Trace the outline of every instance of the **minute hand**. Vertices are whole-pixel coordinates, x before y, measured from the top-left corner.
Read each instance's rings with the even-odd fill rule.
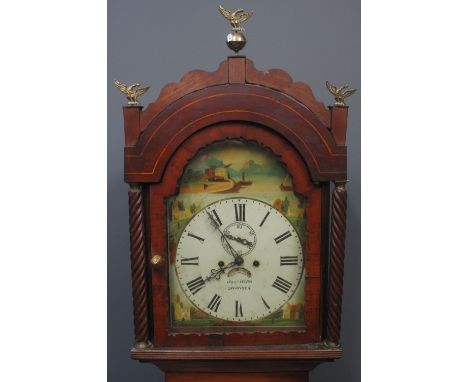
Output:
[[[227,239],[225,235],[220,228],[219,224],[218,223],[208,211],[207,214],[215,228],[220,232],[222,240],[224,240],[228,246],[230,250],[231,254],[237,262],[241,260],[237,260],[239,259],[242,259],[242,256],[237,253]]]

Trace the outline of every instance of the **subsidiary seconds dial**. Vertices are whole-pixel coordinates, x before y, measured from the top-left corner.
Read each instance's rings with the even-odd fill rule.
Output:
[[[213,203],[201,211],[192,218],[181,235],[177,248],[176,261],[176,273],[182,289],[192,303],[207,314],[228,321],[251,321],[263,318],[278,310],[290,300],[301,280],[303,269],[303,256],[301,242],[295,229],[283,214],[264,202],[247,198],[230,198]]]

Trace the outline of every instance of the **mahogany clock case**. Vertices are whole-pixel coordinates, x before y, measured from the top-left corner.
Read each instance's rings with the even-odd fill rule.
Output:
[[[120,371],[133,369],[132,375],[140,375],[139,379],[142,380],[143,374],[148,373],[148,380],[154,380],[153,374],[158,373],[154,367],[150,370],[128,359],[128,345],[132,343],[132,314],[129,310],[131,298],[129,294],[129,285],[128,276],[130,267],[128,255],[128,212],[125,207],[127,203],[126,196],[127,190],[122,181],[121,151],[114,149],[122,146],[123,138],[121,127],[121,117],[120,110],[113,110],[121,101],[110,91],[109,112],[109,189],[109,253],[113,255],[109,259],[109,313],[112,318],[109,322],[109,371],[113,376],[111,380],[119,380]],[[359,133],[355,127],[353,132],[353,120],[356,127],[359,108],[353,103],[353,112],[349,114],[351,118],[348,127],[348,147],[353,146],[349,160],[348,176],[352,181],[348,187],[350,211],[348,225],[353,231],[360,225],[351,223],[356,220],[358,211],[355,206],[359,206],[357,197],[359,190],[359,173],[349,167],[355,167],[356,161],[352,158],[358,158],[358,138]],[[348,342],[350,338],[358,341],[358,319],[354,321],[357,330],[353,332],[347,330],[352,320],[346,321],[346,312],[350,302],[345,298],[342,343]],[[350,235],[348,231],[347,256],[353,256],[360,243],[356,240],[359,235]],[[204,57],[205,65],[191,62],[186,64],[186,69],[193,69],[194,66],[213,70],[214,63],[209,54]],[[232,132],[241,131],[247,125],[237,124],[219,124],[217,134],[227,128]],[[272,62],[261,69],[266,69],[270,67],[287,67],[287,59]],[[147,78],[151,78],[153,84],[159,82],[171,82],[162,80],[149,67]],[[320,100],[331,99],[323,90],[322,97],[314,85],[314,93]],[[359,358],[358,352],[350,350],[349,355],[350,360]],[[248,127],[253,131],[266,132],[251,123]],[[346,274],[352,278],[356,276],[352,269],[347,269]],[[119,355],[120,361],[116,362],[115,349],[121,349]],[[115,68],[119,65],[115,63],[109,66],[114,73],[119,72]],[[334,373],[333,368],[327,368],[327,378]],[[306,71],[308,76],[312,75],[317,77],[316,73],[311,69]],[[333,366],[338,369],[340,363],[347,362],[347,357]],[[351,79],[352,85],[358,85],[360,81]],[[170,79],[177,80],[180,76],[180,72]],[[314,374],[320,376],[320,367]],[[158,92],[154,95],[147,99],[155,99]],[[304,171],[297,167],[297,171]],[[358,310],[354,310],[355,317]],[[117,326],[122,329],[116,331]],[[117,77],[116,74],[109,77]],[[358,192],[353,194],[353,190]],[[349,291],[346,286],[345,291]],[[125,287],[125,278],[127,282]]]
[[[332,361],[341,357],[340,336],[344,255],[345,251],[347,159],[346,137],[348,108],[342,104],[327,108],[315,98],[310,88],[303,83],[293,81],[287,73],[278,69],[263,71],[256,69],[252,61],[243,56],[230,56],[213,72],[195,70],[185,74],[179,82],[165,85],[157,99],[143,110],[138,106],[123,107],[125,137],[124,164],[124,179],[129,185],[129,223],[135,344],[131,358],[144,362],[153,362],[164,371],[213,371],[232,372],[235,364],[242,360],[243,367],[248,367],[248,360],[256,361],[255,371],[305,371],[313,369],[319,363]],[[265,331],[256,319],[248,327],[217,326],[215,333],[209,320],[199,327],[181,332],[170,324],[171,312],[179,311],[180,295],[169,291],[169,266],[175,259],[169,243],[169,223],[174,217],[172,208],[167,208],[167,203],[187,187],[182,181],[191,163],[203,152],[218,144],[231,145],[235,142],[236,146],[252,144],[261,152],[266,150],[285,171],[288,186],[277,187],[283,199],[289,191],[303,199],[300,216],[304,221],[305,234],[300,245],[304,258],[304,300],[298,303],[303,309],[304,326],[272,327]],[[225,181],[233,187],[228,190],[233,195],[253,185],[245,179],[234,181],[231,167],[222,161],[216,166],[204,167],[193,180],[203,183],[198,195],[208,196],[213,188],[219,190],[219,181]],[[203,279],[198,271],[180,287],[189,290],[205,287],[209,279]],[[194,311],[184,318],[192,326],[204,308],[193,305]],[[287,293],[293,284],[277,275],[283,283],[277,293]],[[217,282],[219,287],[238,278],[228,275]],[[210,267],[219,262],[219,255],[205,253],[202,258],[214,255]],[[272,210],[288,216],[288,209],[278,206]],[[221,298],[219,289],[213,289],[209,298]],[[266,273],[257,273],[249,281],[257,282]],[[194,216],[200,207],[193,203],[189,216]],[[237,298],[245,301],[245,293],[232,295],[230,300]],[[333,201],[330,205],[330,183],[334,183]],[[239,349],[232,346],[247,346],[239,359]],[[252,162],[236,151],[244,164]],[[282,360],[268,366],[262,361]],[[236,224],[240,225],[237,208],[242,204],[236,205]],[[211,365],[206,365],[206,359],[218,359]],[[204,238],[192,234],[192,238],[205,242]],[[267,291],[276,290],[272,280]],[[258,345],[276,345],[267,348],[258,349]],[[270,254],[264,261],[274,262]],[[220,170],[229,171],[226,179]],[[249,265],[244,270],[250,279]],[[218,229],[223,225],[212,220]],[[243,262],[245,257],[234,255]],[[283,319],[291,317],[282,313]],[[259,249],[256,256],[263,256]],[[239,308],[236,300],[236,316]],[[204,248],[209,248],[209,239]],[[192,265],[182,267],[188,270]]]

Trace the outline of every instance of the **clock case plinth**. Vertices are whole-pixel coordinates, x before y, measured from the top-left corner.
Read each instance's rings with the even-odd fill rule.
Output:
[[[293,381],[302,381],[308,370],[323,362],[332,361],[343,356],[339,345],[346,217],[346,179],[347,153],[346,148],[347,106],[326,107],[316,100],[310,88],[303,83],[295,83],[286,72],[276,69],[264,72],[256,69],[251,61],[242,56],[233,56],[222,62],[216,72],[191,71],[178,82],[165,85],[157,99],[144,110],[140,107],[124,107],[125,149],[125,181],[130,185],[129,199],[132,281],[134,312],[135,347],[131,351],[132,359],[153,363],[167,373],[167,380],[194,381],[208,373],[228,373],[233,379],[216,375],[222,380],[233,380],[243,373],[257,373],[258,381],[281,372],[288,372]],[[240,139],[256,142],[272,150],[286,165],[291,174],[296,191],[316,199],[320,224],[308,228],[311,236],[306,263],[306,294],[314,295],[315,301],[308,297],[309,308],[306,312],[304,333],[245,333],[174,335],[170,330],[167,274],[166,213],[165,199],[177,192],[184,168],[202,147],[227,139]],[[160,257],[156,266],[151,261],[155,256]]]

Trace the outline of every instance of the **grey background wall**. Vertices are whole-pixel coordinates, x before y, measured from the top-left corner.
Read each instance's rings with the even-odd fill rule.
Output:
[[[128,228],[127,187],[123,180],[123,146],[124,142],[121,107],[124,102],[123,96],[116,91],[111,83],[113,79],[151,85],[151,89],[142,99],[144,106],[156,98],[165,83],[178,81],[183,74],[193,69],[215,70],[220,62],[230,54],[223,40],[229,31],[228,23],[217,12],[218,0],[180,1],[133,0],[110,0],[108,4],[108,315],[108,378],[109,382],[148,381],[163,381],[162,373],[153,365],[141,364],[130,359],[128,351],[133,342]],[[332,104],[332,99],[324,85],[325,79],[337,84],[346,83],[360,89],[360,0],[326,0],[300,1],[224,0],[220,3],[230,10],[241,6],[248,10],[254,9],[254,16],[246,24],[247,47],[242,51],[260,69],[282,68],[296,80],[308,83],[317,98],[326,104]],[[349,177],[348,193],[349,197],[346,268],[342,331],[342,343],[345,349],[344,358],[334,363],[319,366],[311,375],[311,382],[355,382],[360,380],[360,98],[359,91],[349,100],[350,122],[348,127]]]

